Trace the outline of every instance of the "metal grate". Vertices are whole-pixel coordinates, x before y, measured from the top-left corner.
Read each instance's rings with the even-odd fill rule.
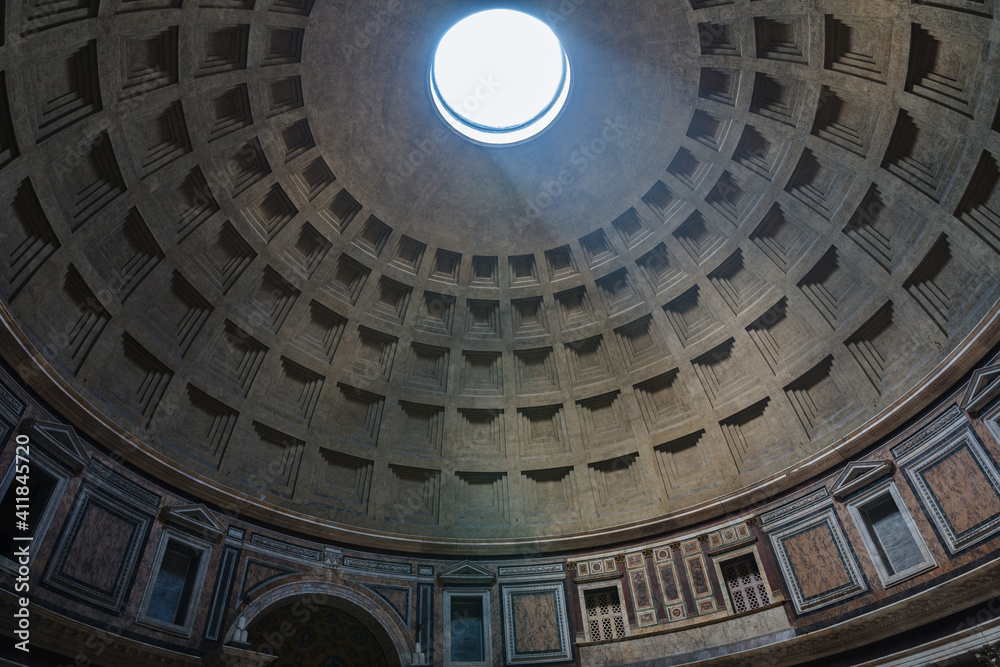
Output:
[[[591,641],[596,641],[616,639],[627,636],[624,616],[617,588],[609,588],[585,592],[585,600]]]
[[[754,554],[749,555],[723,563],[722,570],[732,602],[735,613],[741,613],[767,605],[770,601],[765,580],[761,575]]]

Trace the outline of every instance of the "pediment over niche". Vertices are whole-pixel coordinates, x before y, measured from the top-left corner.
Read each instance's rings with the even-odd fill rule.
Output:
[[[961,409],[974,416],[1000,394],[1000,364],[980,369],[974,372],[961,404]]]
[[[80,474],[90,462],[90,457],[73,427],[66,424],[61,424],[33,419],[24,419],[25,434],[36,444],[76,474]]]
[[[442,584],[451,585],[490,585],[494,582],[496,577],[495,573],[484,567],[470,561],[464,561],[442,571],[437,575]]]
[[[225,533],[225,527],[215,519],[203,504],[176,506],[163,507],[160,512],[160,518],[166,523],[175,525],[196,533],[213,541],[219,541]]]
[[[831,493],[836,499],[841,500],[858,490],[886,476],[891,475],[895,468],[894,464],[890,461],[863,461],[850,463],[845,470],[839,475],[834,484]]]

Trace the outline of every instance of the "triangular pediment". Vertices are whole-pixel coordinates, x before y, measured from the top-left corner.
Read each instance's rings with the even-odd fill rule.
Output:
[[[33,419],[29,419],[24,422],[28,437],[46,452],[68,467],[77,475],[89,465],[90,458],[78,435],[72,426]]]
[[[1000,394],[1000,365],[993,365],[978,370],[974,372],[960,407],[968,413],[975,416],[987,405]]]
[[[197,533],[214,541],[220,540],[225,532],[225,527],[215,519],[203,504],[193,505],[164,507],[160,513],[162,520],[166,523],[173,524]]]
[[[470,561],[464,561],[442,571],[438,575],[440,581],[445,584],[484,585],[491,584],[495,579],[495,574],[484,567]]]
[[[850,463],[845,470],[841,472],[834,484],[831,492],[834,497],[841,500],[852,493],[892,473],[895,465],[890,461],[863,461]]]

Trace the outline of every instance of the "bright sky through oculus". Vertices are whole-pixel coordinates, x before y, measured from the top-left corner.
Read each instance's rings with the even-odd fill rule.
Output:
[[[462,20],[446,33],[435,52],[431,73],[432,96],[439,112],[450,125],[464,135],[478,142],[497,145],[519,143],[537,135],[557,118],[568,96],[570,80],[569,63],[563,47],[549,26],[532,16],[511,10],[497,9],[477,13]]]

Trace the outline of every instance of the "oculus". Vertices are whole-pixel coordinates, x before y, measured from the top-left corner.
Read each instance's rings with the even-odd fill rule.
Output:
[[[430,89],[435,108],[447,124],[467,138],[478,143],[497,146],[522,143],[540,134],[558,118],[569,96],[571,77],[569,59],[559,39],[547,24],[528,14],[506,9],[495,9],[472,14],[453,26],[440,41],[433,56],[430,73]]]

